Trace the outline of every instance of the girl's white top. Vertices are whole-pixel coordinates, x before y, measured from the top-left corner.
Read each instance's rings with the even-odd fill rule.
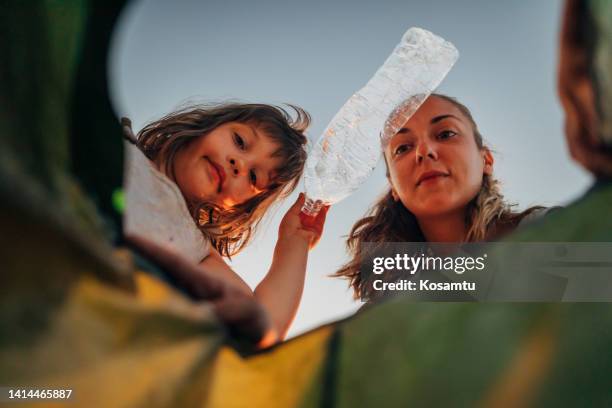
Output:
[[[180,254],[192,261],[198,263],[208,255],[210,250],[210,242],[198,227],[190,214],[185,200],[176,184],[155,168],[154,164],[137,147],[127,142],[125,142],[125,164],[124,189],[126,196],[126,205],[123,221],[124,233],[128,236],[137,236],[150,240],[163,247]]]

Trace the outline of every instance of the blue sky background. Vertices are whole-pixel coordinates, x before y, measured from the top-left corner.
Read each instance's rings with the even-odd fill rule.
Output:
[[[109,68],[114,106],[118,114],[132,118],[135,130],[164,114],[188,103],[233,100],[279,104],[287,102],[299,105],[310,112],[314,120],[308,133],[312,141],[316,140],[329,121],[350,95],[362,87],[386,58],[408,27],[415,26],[425,28],[454,43],[460,53],[459,60],[440,88],[440,92],[456,97],[470,108],[488,145],[495,150],[495,176],[501,180],[506,197],[521,208],[534,204],[557,205],[570,201],[584,191],[589,181],[587,174],[570,161],[564,142],[561,111],[556,95],[557,40],[561,4],[557,0],[511,2],[431,0],[427,2],[400,0],[385,1],[341,0],[299,2],[274,0],[182,1],[141,0],[132,2],[122,15],[114,40]],[[345,261],[344,237],[353,224],[385,189],[384,166],[381,162],[372,177],[354,195],[330,209],[324,235],[317,248],[311,252],[303,301],[290,334],[295,334],[353,312],[360,305],[353,301],[344,281],[327,277]],[[234,259],[233,266],[249,284],[256,285],[269,267],[280,218],[297,196],[297,191],[269,217],[256,242]]]

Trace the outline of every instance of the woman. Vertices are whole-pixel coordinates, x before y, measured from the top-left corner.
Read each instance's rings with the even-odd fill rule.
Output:
[[[539,214],[544,207],[533,207],[521,212],[512,211],[512,206],[505,201],[493,176],[494,160],[490,150],[484,145],[483,138],[468,108],[452,98],[444,95],[432,94],[398,132],[383,144],[384,156],[390,188],[370,210],[368,214],[354,225],[346,242],[352,259],[334,274],[349,279],[356,298],[371,300],[378,295],[372,288],[372,280],[376,278],[371,272],[360,270],[361,261],[386,242],[468,242],[492,240],[515,229],[527,216]],[[367,254],[363,243],[372,243],[367,246]]]

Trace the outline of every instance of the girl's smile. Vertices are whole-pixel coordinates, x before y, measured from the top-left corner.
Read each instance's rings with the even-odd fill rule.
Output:
[[[282,161],[277,154],[279,145],[266,134],[253,125],[236,122],[228,122],[199,137],[178,151],[174,163],[174,177],[178,186],[188,200],[200,202],[208,202],[226,208],[245,202],[268,188]]]
[[[226,174],[222,166],[210,160],[208,157],[204,156],[203,159],[209,163],[209,173],[214,182],[218,186],[217,193],[221,193],[223,187],[223,183],[226,177]]]

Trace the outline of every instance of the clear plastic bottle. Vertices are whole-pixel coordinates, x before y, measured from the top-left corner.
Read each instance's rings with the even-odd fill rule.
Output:
[[[323,205],[331,205],[347,197],[362,184],[376,166],[381,153],[381,143],[388,141],[442,81],[457,60],[459,53],[451,43],[428,31],[418,28],[410,28],[385,62],[365,86],[352,96],[336,114],[309,154],[305,170],[306,201],[302,209],[304,215],[315,216]]]

